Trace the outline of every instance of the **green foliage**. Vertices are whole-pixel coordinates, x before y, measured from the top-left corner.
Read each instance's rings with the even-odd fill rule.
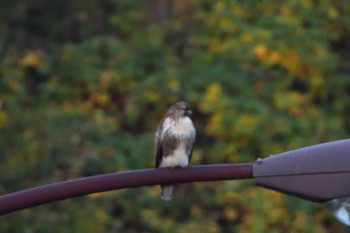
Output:
[[[153,167],[153,138],[156,124],[163,116],[169,105],[180,99],[188,101],[195,112],[194,121],[199,135],[191,164],[249,162],[261,157],[322,142],[346,138],[349,132],[350,48],[348,38],[350,34],[350,4],[346,1],[299,1],[295,0],[279,2],[267,0],[223,1],[125,1],[119,0],[97,1],[6,1],[0,3],[0,147],[0,193],[4,194],[39,185],[85,176],[118,171]],[[249,181],[226,181],[178,185],[175,201],[165,202],[159,200],[159,187],[145,187],[91,195],[29,209],[0,217],[0,232],[189,232],[345,232],[345,227],[331,218],[324,208],[312,203],[253,186]]]

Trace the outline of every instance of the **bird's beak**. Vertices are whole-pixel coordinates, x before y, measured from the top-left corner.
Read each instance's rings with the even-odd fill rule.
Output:
[[[192,117],[192,113],[193,114],[191,110],[190,111],[189,109],[185,111],[185,114],[190,117],[191,115]]]

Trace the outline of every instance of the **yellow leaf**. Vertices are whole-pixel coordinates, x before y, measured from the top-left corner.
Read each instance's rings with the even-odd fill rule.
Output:
[[[238,215],[237,211],[233,208],[231,207],[227,207],[226,209],[225,207],[223,214],[225,218],[229,221],[233,221],[237,219]]]
[[[274,51],[270,54],[269,59],[270,63],[274,64],[278,63],[281,59],[281,55],[278,51]]]
[[[97,97],[97,103],[101,105],[107,105],[107,104],[109,101],[110,100],[110,96],[108,94],[104,93],[100,93]]]
[[[4,111],[0,111],[0,126],[1,126],[7,121],[8,117],[6,112]]]
[[[220,114],[214,114],[209,120],[209,121],[206,127],[206,130],[208,134],[216,134],[221,131],[222,117],[222,115]]]
[[[266,47],[262,44],[257,45],[254,49],[254,53],[257,58],[262,61],[263,60],[265,60],[267,56],[267,51]]]
[[[339,14],[338,10],[335,8],[333,7],[328,10],[328,14],[329,18],[334,19],[338,18]]]
[[[21,63],[22,65],[28,67],[39,67],[42,63],[41,53],[38,51],[33,51],[28,53],[22,58]]]
[[[77,105],[77,111],[81,114],[85,114],[89,112],[89,111],[92,107],[92,103],[88,101],[84,101],[86,102],[82,102],[78,104]]]
[[[246,33],[242,33],[240,37],[240,40],[243,42],[247,43],[251,42],[253,38],[252,37],[250,34]]]
[[[18,86],[18,84],[19,84],[17,80],[13,79],[9,80],[7,84],[8,84],[8,87],[12,90],[17,90]]]
[[[30,128],[26,129],[23,133],[23,137],[27,139],[30,139],[34,134],[34,130]]]
[[[203,102],[200,105],[201,110],[205,112],[209,111],[212,107],[218,100],[218,99],[221,94],[221,90],[222,88],[220,83],[215,82],[213,83],[212,83],[207,87]]]
[[[175,91],[177,91],[178,90],[180,85],[178,80],[176,79],[171,79],[170,81],[169,79],[168,85],[170,90]]]
[[[221,11],[222,10],[225,8],[225,5],[224,1],[219,1],[217,2],[216,2],[215,6],[215,10]]]

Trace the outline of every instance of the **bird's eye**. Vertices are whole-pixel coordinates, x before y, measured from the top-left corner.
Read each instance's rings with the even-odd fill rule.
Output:
[[[192,111],[188,108],[186,108],[184,112],[185,112],[185,115],[190,116],[192,116]]]

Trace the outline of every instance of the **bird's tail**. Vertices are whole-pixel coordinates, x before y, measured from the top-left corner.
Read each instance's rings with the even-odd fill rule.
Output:
[[[161,185],[161,199],[166,200],[170,200],[174,197],[173,196],[174,185]]]

